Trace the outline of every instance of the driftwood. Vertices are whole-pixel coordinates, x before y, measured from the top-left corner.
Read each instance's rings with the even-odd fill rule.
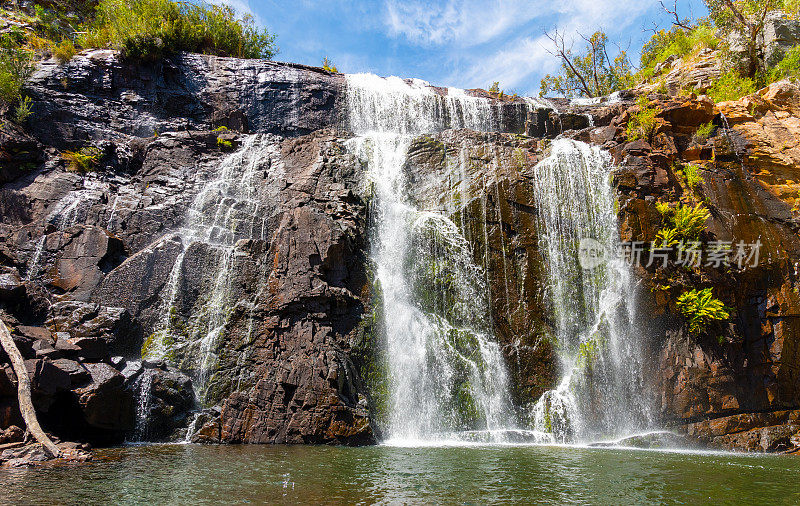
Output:
[[[39,424],[35,411],[31,397],[31,386],[27,371],[22,356],[5,324],[0,320],[0,343],[11,361],[17,380],[18,399],[21,414],[29,432],[33,435],[36,440],[43,445],[45,451],[55,458],[60,456],[60,451],[50,438],[44,432]]]

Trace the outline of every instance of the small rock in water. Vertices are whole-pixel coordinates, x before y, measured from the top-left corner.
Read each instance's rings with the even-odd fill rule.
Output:
[[[614,441],[605,441],[592,443],[588,446],[597,447],[626,447],[647,449],[664,448],[686,448],[691,444],[681,435],[666,431],[656,431],[648,433],[631,435]]]

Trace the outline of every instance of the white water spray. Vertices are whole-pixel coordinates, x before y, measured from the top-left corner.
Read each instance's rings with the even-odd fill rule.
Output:
[[[642,332],[637,325],[634,284],[630,267],[614,254],[620,248],[614,193],[610,180],[611,161],[609,156],[597,147],[561,138],[552,143],[550,155],[536,166],[534,182],[536,202],[540,220],[539,235],[547,267],[548,287],[555,323],[555,340],[564,372],[560,385],[542,396],[533,409],[535,429],[551,434],[555,442],[578,442],[628,434],[646,429],[651,425],[650,402],[644,390]],[[609,261],[593,269],[583,269],[579,262],[578,250],[581,239],[594,239],[606,250]]]
[[[502,114],[489,100],[469,96],[463,91],[450,88],[441,94],[420,82],[361,74],[347,76],[349,127],[358,136],[348,142],[350,149],[367,163],[369,179],[374,193],[374,228],[372,257],[381,291],[389,360],[390,406],[387,435],[392,443],[424,442],[469,437],[494,442],[516,426],[509,395],[509,381],[503,357],[491,329],[485,274],[474,262],[469,244],[457,226],[444,213],[418,209],[408,197],[409,187],[403,169],[410,144],[415,136],[451,128],[467,128],[480,131],[495,131],[502,123]]]
[[[283,177],[283,167],[277,160],[275,139],[265,135],[254,135],[246,138],[241,147],[223,159],[195,198],[179,231],[167,239],[180,242],[181,250],[177,256],[162,296],[162,310],[156,333],[151,336],[143,350],[143,359],[166,360],[175,364],[182,370],[193,373],[195,391],[201,403],[205,402],[218,359],[217,352],[231,310],[237,303],[230,287],[234,274],[237,241],[244,239],[265,239],[270,197],[260,193],[263,180]],[[203,279],[210,281],[205,294],[192,307],[188,320],[183,320],[177,307],[181,302],[182,286],[187,268],[194,268],[185,263],[192,257],[192,248],[202,248],[207,250],[203,255],[213,255],[212,271],[204,273]],[[146,405],[149,401],[149,388],[140,392],[140,411],[146,414]],[[146,437],[146,427],[139,431],[139,437]]]

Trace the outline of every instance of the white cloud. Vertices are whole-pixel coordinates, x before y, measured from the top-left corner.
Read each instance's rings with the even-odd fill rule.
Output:
[[[485,88],[495,81],[499,81],[505,90],[513,89],[522,94],[532,94],[538,90],[538,82],[532,84],[531,75],[539,75],[554,71],[558,63],[547,51],[547,39],[543,36],[535,38],[526,37],[517,40],[500,50],[478,58],[472,58],[469,65],[458,70],[449,77],[448,81],[467,88],[480,87]]]
[[[544,36],[544,30],[557,28],[569,37],[576,37],[576,48],[581,42],[576,33],[590,34],[601,27],[608,32],[612,41],[632,25],[642,13],[652,8],[656,0],[571,0],[526,2],[516,1],[496,2],[480,7],[468,0],[452,0],[438,8],[431,8],[415,1],[398,4],[391,0],[387,4],[387,27],[392,34],[405,38],[415,44],[438,47],[459,63],[459,68],[449,76],[448,81],[462,87],[485,87],[498,80],[505,89],[514,88],[529,95],[538,91],[539,79],[543,74],[555,71],[559,62],[547,51],[552,45]]]
[[[518,0],[497,0],[490,2],[474,0],[449,0],[438,6],[429,1],[409,0],[386,0],[385,23],[391,35],[404,37],[414,43],[425,45],[436,45],[448,43],[457,43],[463,47],[477,45],[491,40],[512,28],[538,17],[553,12],[552,2],[538,2],[542,5],[532,7],[531,2]]]

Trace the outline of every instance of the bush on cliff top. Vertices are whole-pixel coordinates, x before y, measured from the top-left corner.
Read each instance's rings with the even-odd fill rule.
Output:
[[[742,77],[731,71],[721,75],[707,91],[707,95],[715,102],[722,102],[726,101],[737,100],[742,97],[754,93],[757,89],[757,84],[753,79],[746,77]]]
[[[10,105],[22,101],[22,88],[25,81],[33,71],[32,58],[32,52],[21,46],[19,39],[23,35],[14,31],[0,35],[0,101]]]
[[[775,67],[771,72],[770,79],[772,82],[784,79],[791,79],[795,80],[800,79],[800,45],[796,45],[791,49],[787,51],[783,58]]]
[[[649,78],[653,76],[655,67],[665,61],[671,56],[680,58],[707,48],[716,49],[720,44],[720,40],[716,37],[713,27],[707,24],[701,24],[689,30],[674,25],[670,30],[660,30],[654,33],[650,40],[643,46],[640,60],[641,66],[640,77]]]
[[[252,17],[248,15],[238,17],[233,9],[228,6],[179,2],[168,0],[101,0],[97,8],[97,18],[87,34],[79,38],[79,44],[84,47],[111,47],[119,50],[128,58],[140,60],[154,60],[181,51],[193,52],[243,58],[272,58],[277,51],[273,35],[257,27]]]

